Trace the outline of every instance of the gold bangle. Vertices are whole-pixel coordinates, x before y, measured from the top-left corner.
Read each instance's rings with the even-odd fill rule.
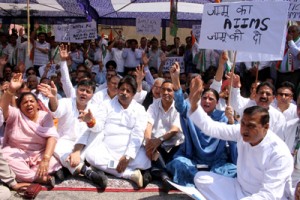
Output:
[[[12,96],[16,95],[13,93],[8,89],[7,91],[6,89],[6,93]]]
[[[45,154],[43,157],[43,161],[44,159],[48,160],[52,157],[49,155]]]

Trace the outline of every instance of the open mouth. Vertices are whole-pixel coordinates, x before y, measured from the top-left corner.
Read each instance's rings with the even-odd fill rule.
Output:
[[[260,102],[262,102],[266,103],[268,100],[265,98],[260,98]]]
[[[32,113],[34,109],[32,108],[34,107],[29,107],[25,110],[29,113]]]

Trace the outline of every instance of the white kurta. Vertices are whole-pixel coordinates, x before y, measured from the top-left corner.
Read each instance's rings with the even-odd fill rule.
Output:
[[[284,140],[284,127],[286,122],[285,118],[281,112],[277,110],[272,106],[269,106],[269,112],[270,118],[269,125],[269,129],[275,133],[282,139]],[[243,116],[243,112],[246,108],[257,105],[256,102],[248,98],[243,98],[240,94],[240,89],[238,88],[232,88],[232,97],[234,97],[235,98],[231,98],[231,105],[235,111],[237,111],[240,115],[241,118]]]
[[[87,145],[95,138],[96,134],[100,129],[99,124],[96,120],[96,125],[92,128],[88,128],[85,122],[80,122],[78,118],[79,114],[76,104],[76,98],[64,98],[59,100],[58,107],[56,111],[52,113],[55,118],[58,118],[58,132],[60,136],[56,145],[54,154],[55,153],[56,157],[60,159],[61,163],[70,170],[73,174],[76,168],[72,168],[66,160],[69,154],[72,153],[74,147],[76,143]],[[85,110],[87,112],[89,108],[96,119],[100,114],[99,108],[89,102]],[[82,152],[81,156],[82,162],[84,159],[84,152]]]
[[[292,154],[293,152],[294,154],[294,144],[296,136],[297,128],[300,123],[300,119],[298,118],[290,120],[286,123],[285,132],[285,142],[288,146]],[[300,182],[300,151],[298,150],[297,154],[294,158],[294,170],[292,176],[292,184],[294,188],[299,180]]]
[[[94,94],[91,100],[93,104],[100,105],[105,102],[110,101],[111,101],[111,99],[107,92],[107,88],[105,88],[99,91]]]
[[[112,160],[118,162],[120,158],[124,155],[128,156],[133,159],[129,164],[126,170],[141,169],[146,169],[150,167],[150,161],[147,157],[143,148],[141,147],[144,136],[144,132],[146,128],[147,120],[146,113],[144,107],[133,100],[132,101],[127,109],[124,109],[119,102],[117,96],[110,102],[106,102],[103,110],[101,114],[102,121],[100,126],[103,128],[101,132],[103,136],[103,140],[97,137],[95,141],[87,151],[86,156],[87,161],[93,166],[97,168],[120,177],[123,174],[119,174],[114,170],[107,170],[108,163]]]
[[[298,118],[297,113],[297,106],[295,104],[291,103],[290,104],[288,109],[287,109],[283,112],[282,113],[286,119],[286,121],[292,120],[293,119]],[[276,109],[281,112],[281,111],[278,107],[276,98],[272,103],[271,106],[272,106]]]
[[[198,109],[190,115],[191,120],[206,134],[213,137],[225,140],[237,141],[238,156],[237,165],[237,179],[224,179],[211,174],[210,172],[204,172],[197,175],[194,180],[197,187],[208,199],[228,199],[232,200],[237,199],[282,199],[285,191],[290,192],[291,176],[293,169],[293,159],[287,146],[276,134],[269,130],[263,140],[257,146],[252,146],[248,143],[243,141],[240,131],[240,124],[228,125],[214,121],[205,113],[201,107],[198,107]]]

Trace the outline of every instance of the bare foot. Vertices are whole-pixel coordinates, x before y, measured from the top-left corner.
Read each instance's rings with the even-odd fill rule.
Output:
[[[11,189],[15,191],[16,191],[20,189],[21,187],[25,187],[31,185],[31,183],[18,183],[11,187]]]

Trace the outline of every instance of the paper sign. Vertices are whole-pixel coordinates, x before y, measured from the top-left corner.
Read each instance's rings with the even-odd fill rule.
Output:
[[[194,199],[199,200],[206,200],[206,198],[194,187],[192,187],[182,186],[168,180],[169,183],[179,190],[183,192]]]
[[[54,32],[55,36],[55,41],[58,42],[70,42],[69,27],[69,25],[53,25]]]
[[[290,2],[288,14],[288,19],[294,21],[300,21],[300,0],[291,0]]]
[[[282,60],[284,56],[285,42],[286,41],[284,37],[283,36],[281,46],[281,50],[279,54],[276,55],[272,54],[259,53],[251,52],[246,52],[238,51],[237,53],[236,62],[244,62],[261,61],[277,61]],[[287,29],[287,27],[285,27],[285,33],[286,33]]]
[[[181,73],[185,72],[184,61],[183,57],[167,57],[167,59],[163,68],[163,72],[169,71],[171,67],[174,64],[172,63],[178,62],[180,66],[180,73]]]
[[[92,22],[82,23],[71,24],[61,25],[54,25],[55,39],[56,42],[66,42],[81,43],[85,40],[93,39],[97,38],[97,32],[96,23],[97,22],[93,21]]]
[[[68,25],[70,26],[70,42],[74,42],[86,40],[95,39],[97,38],[97,26],[95,21],[91,21],[93,22],[80,23],[72,24]]]
[[[196,39],[199,41],[201,28],[201,25],[192,25],[192,32]]]
[[[204,4],[204,8],[202,20],[202,25],[200,37],[200,47],[206,49],[234,50],[248,52],[257,52],[277,55],[280,54],[282,37],[285,37],[284,32],[287,21],[289,2],[274,1],[272,2],[267,1],[263,2],[246,1],[241,2],[210,4]]]
[[[147,35],[147,34],[152,35],[160,35],[161,20],[160,19],[156,19],[140,18],[136,18],[136,30],[138,34]]]

